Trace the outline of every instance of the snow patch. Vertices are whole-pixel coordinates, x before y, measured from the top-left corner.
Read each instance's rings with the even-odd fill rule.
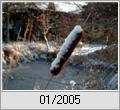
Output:
[[[83,47],[77,48],[73,51],[72,56],[77,55],[87,55],[94,52],[99,50],[104,49],[108,46],[104,45],[90,45],[92,44],[88,45],[84,44],[86,45],[81,46]]]

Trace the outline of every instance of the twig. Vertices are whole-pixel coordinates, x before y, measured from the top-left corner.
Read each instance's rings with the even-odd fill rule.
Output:
[[[83,27],[85,25],[91,14],[90,12],[86,19],[83,23]]]
[[[47,83],[45,87],[45,91],[48,87],[48,86],[52,80],[53,79],[53,75],[52,74],[49,78]]]

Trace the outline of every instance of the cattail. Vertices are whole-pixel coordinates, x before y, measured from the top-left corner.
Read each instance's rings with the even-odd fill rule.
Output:
[[[51,74],[52,74],[50,78],[49,76],[49,79],[45,87],[46,90],[48,87],[48,86],[53,78],[53,76],[58,75],[60,72],[62,68],[70,56],[77,45],[82,38],[83,36],[83,31],[80,25],[78,25],[74,27],[74,28],[65,40],[65,41],[60,49],[59,53],[58,53],[56,58],[55,59],[52,63],[50,69]]]
[[[56,75],[59,74],[59,73],[64,65],[65,63],[68,59],[79,42],[82,38],[83,34],[83,31],[80,25],[75,26],[74,28],[65,40],[65,41],[60,50],[58,54],[57,55],[56,59],[52,62],[50,70],[52,74],[52,75]]]

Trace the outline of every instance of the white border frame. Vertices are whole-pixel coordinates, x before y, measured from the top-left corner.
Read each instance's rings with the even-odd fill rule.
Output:
[[[82,1],[84,0],[78,1],[77,0],[75,1],[70,0],[70,2],[93,2],[97,3],[95,2],[106,2],[104,3],[112,2],[110,3],[117,2],[118,4],[118,90],[3,90],[2,87],[2,60],[1,63],[1,92],[119,92],[119,82],[120,84],[119,79],[119,45],[120,47],[119,42],[119,1],[118,0],[112,1],[109,0],[105,1],[100,0],[102,1],[91,1],[87,0],[87,1],[86,0]],[[17,2],[15,3],[20,2],[56,2],[54,1],[58,2],[62,2],[60,1],[56,1],[58,0],[52,1],[22,1],[24,0],[18,1],[9,0],[11,1],[2,0],[4,1],[1,1],[1,22],[2,20],[2,4],[6,2]],[[2,37],[1,38],[1,43],[0,41],[1,47],[1,53],[0,51],[1,55],[1,60],[2,58],[2,41],[3,41]],[[2,21],[1,23],[1,36],[2,36]],[[64,0],[63,2],[65,2]]]

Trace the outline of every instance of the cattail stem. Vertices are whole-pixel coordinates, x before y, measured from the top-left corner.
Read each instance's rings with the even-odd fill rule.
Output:
[[[52,80],[54,75],[51,75],[49,78],[47,83],[45,87],[45,91],[47,89],[49,85]]]

